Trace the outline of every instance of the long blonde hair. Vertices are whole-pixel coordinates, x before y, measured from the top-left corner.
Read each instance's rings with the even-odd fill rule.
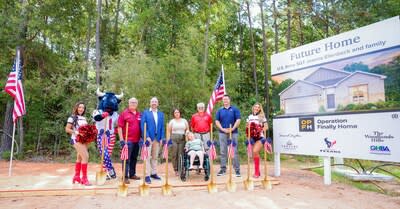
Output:
[[[259,120],[262,121],[265,119],[266,119],[265,114],[264,112],[261,104],[257,102],[258,103],[255,103],[252,107],[252,115],[253,113],[253,109],[257,104],[260,108],[260,111],[257,113],[258,115]]]

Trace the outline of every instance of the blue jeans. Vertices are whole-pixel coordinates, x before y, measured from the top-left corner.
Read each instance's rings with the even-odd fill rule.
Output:
[[[221,170],[222,170],[226,171],[227,157],[227,149],[228,151],[227,139],[229,138],[229,134],[223,133],[219,133],[220,153],[221,164],[220,165]],[[236,144],[234,150],[233,169],[234,167],[235,171],[240,171],[239,155],[237,147],[238,147],[238,133],[233,133],[232,135],[232,139]]]
[[[136,167],[137,159],[139,151],[139,143],[129,142],[129,141],[127,142],[128,148],[128,158],[126,161],[125,173],[125,177],[131,177],[135,175],[136,173]],[[123,161],[122,162],[123,164]]]

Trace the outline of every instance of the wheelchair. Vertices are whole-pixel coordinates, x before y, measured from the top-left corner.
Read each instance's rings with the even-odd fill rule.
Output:
[[[178,173],[179,171],[181,181],[185,182],[189,177],[190,157],[187,153],[186,150],[184,153],[180,155],[178,165]],[[204,155],[203,169],[194,169],[198,175],[202,173],[202,170],[204,171],[204,181],[208,181],[209,180],[210,172],[210,167],[209,158],[207,152],[205,152]],[[196,156],[193,164],[196,168],[197,167],[200,165],[200,161],[198,156]]]

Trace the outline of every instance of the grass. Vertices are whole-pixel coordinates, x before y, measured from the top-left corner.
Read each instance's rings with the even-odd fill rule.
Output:
[[[346,184],[352,186],[361,190],[370,191],[379,193],[383,193],[383,191],[377,187],[377,186],[372,183],[364,182],[359,182],[350,180],[343,176],[335,172],[332,172],[332,181],[334,181]],[[314,168],[316,169],[312,169],[312,171],[322,176],[323,176],[323,168]]]

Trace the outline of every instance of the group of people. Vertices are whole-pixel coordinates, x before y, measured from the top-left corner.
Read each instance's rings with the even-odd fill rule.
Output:
[[[124,172],[125,178],[125,183],[129,184],[129,179],[138,180],[141,178],[136,175],[136,164],[139,153],[141,140],[144,136],[144,129],[146,126],[146,138],[148,149],[150,155],[146,160],[146,175],[144,181],[150,185],[152,180],[162,180],[157,173],[157,166],[159,149],[161,141],[164,138],[166,130],[170,135],[172,142],[172,162],[176,177],[179,176],[178,169],[179,156],[186,151],[190,160],[190,169],[194,169],[193,164],[195,157],[198,156],[200,164],[197,169],[203,169],[203,163],[204,155],[209,149],[207,143],[210,139],[211,124],[213,123],[212,117],[206,113],[204,103],[197,103],[197,112],[193,114],[189,123],[186,119],[182,118],[180,110],[175,108],[172,113],[174,118],[169,121],[167,127],[164,123],[164,113],[158,109],[159,103],[158,98],[154,97],[150,99],[150,107],[141,112],[138,109],[139,101],[135,98],[128,99],[128,107],[120,113],[113,112],[112,116],[116,124],[109,122],[111,132],[116,132],[119,138],[119,142],[122,148],[126,142],[128,149],[128,156]],[[239,109],[231,104],[230,95],[224,95],[222,99],[223,106],[217,110],[215,117],[215,124],[219,132],[220,161],[220,170],[217,175],[221,176],[226,174],[229,142],[238,145],[238,130],[241,120],[241,114]],[[66,132],[71,135],[70,142],[74,147],[77,153],[75,168],[75,174],[72,180],[73,183],[80,183],[84,185],[90,185],[87,177],[88,151],[88,144],[76,141],[76,136],[79,135],[79,127],[88,123],[84,115],[86,108],[85,103],[79,102],[73,108],[72,115],[67,119]],[[265,131],[268,127],[267,120],[260,104],[256,103],[252,108],[252,112],[246,120],[247,124],[254,123],[261,127]],[[264,136],[261,130],[259,134],[260,137],[254,138],[253,154],[254,166],[254,178],[260,177],[260,160],[259,153],[262,147],[261,140]],[[115,172],[110,160],[115,137],[108,141],[112,146],[104,149],[109,161],[104,160],[103,165],[104,169],[109,172],[109,178],[116,178]],[[234,146],[233,168],[237,177],[241,176],[240,171],[239,154],[236,146]],[[100,121],[110,116],[106,111],[94,117],[95,121]],[[98,149],[102,146],[99,135],[98,144]],[[105,126],[109,125],[104,121]],[[103,125],[101,124],[98,129]]]

